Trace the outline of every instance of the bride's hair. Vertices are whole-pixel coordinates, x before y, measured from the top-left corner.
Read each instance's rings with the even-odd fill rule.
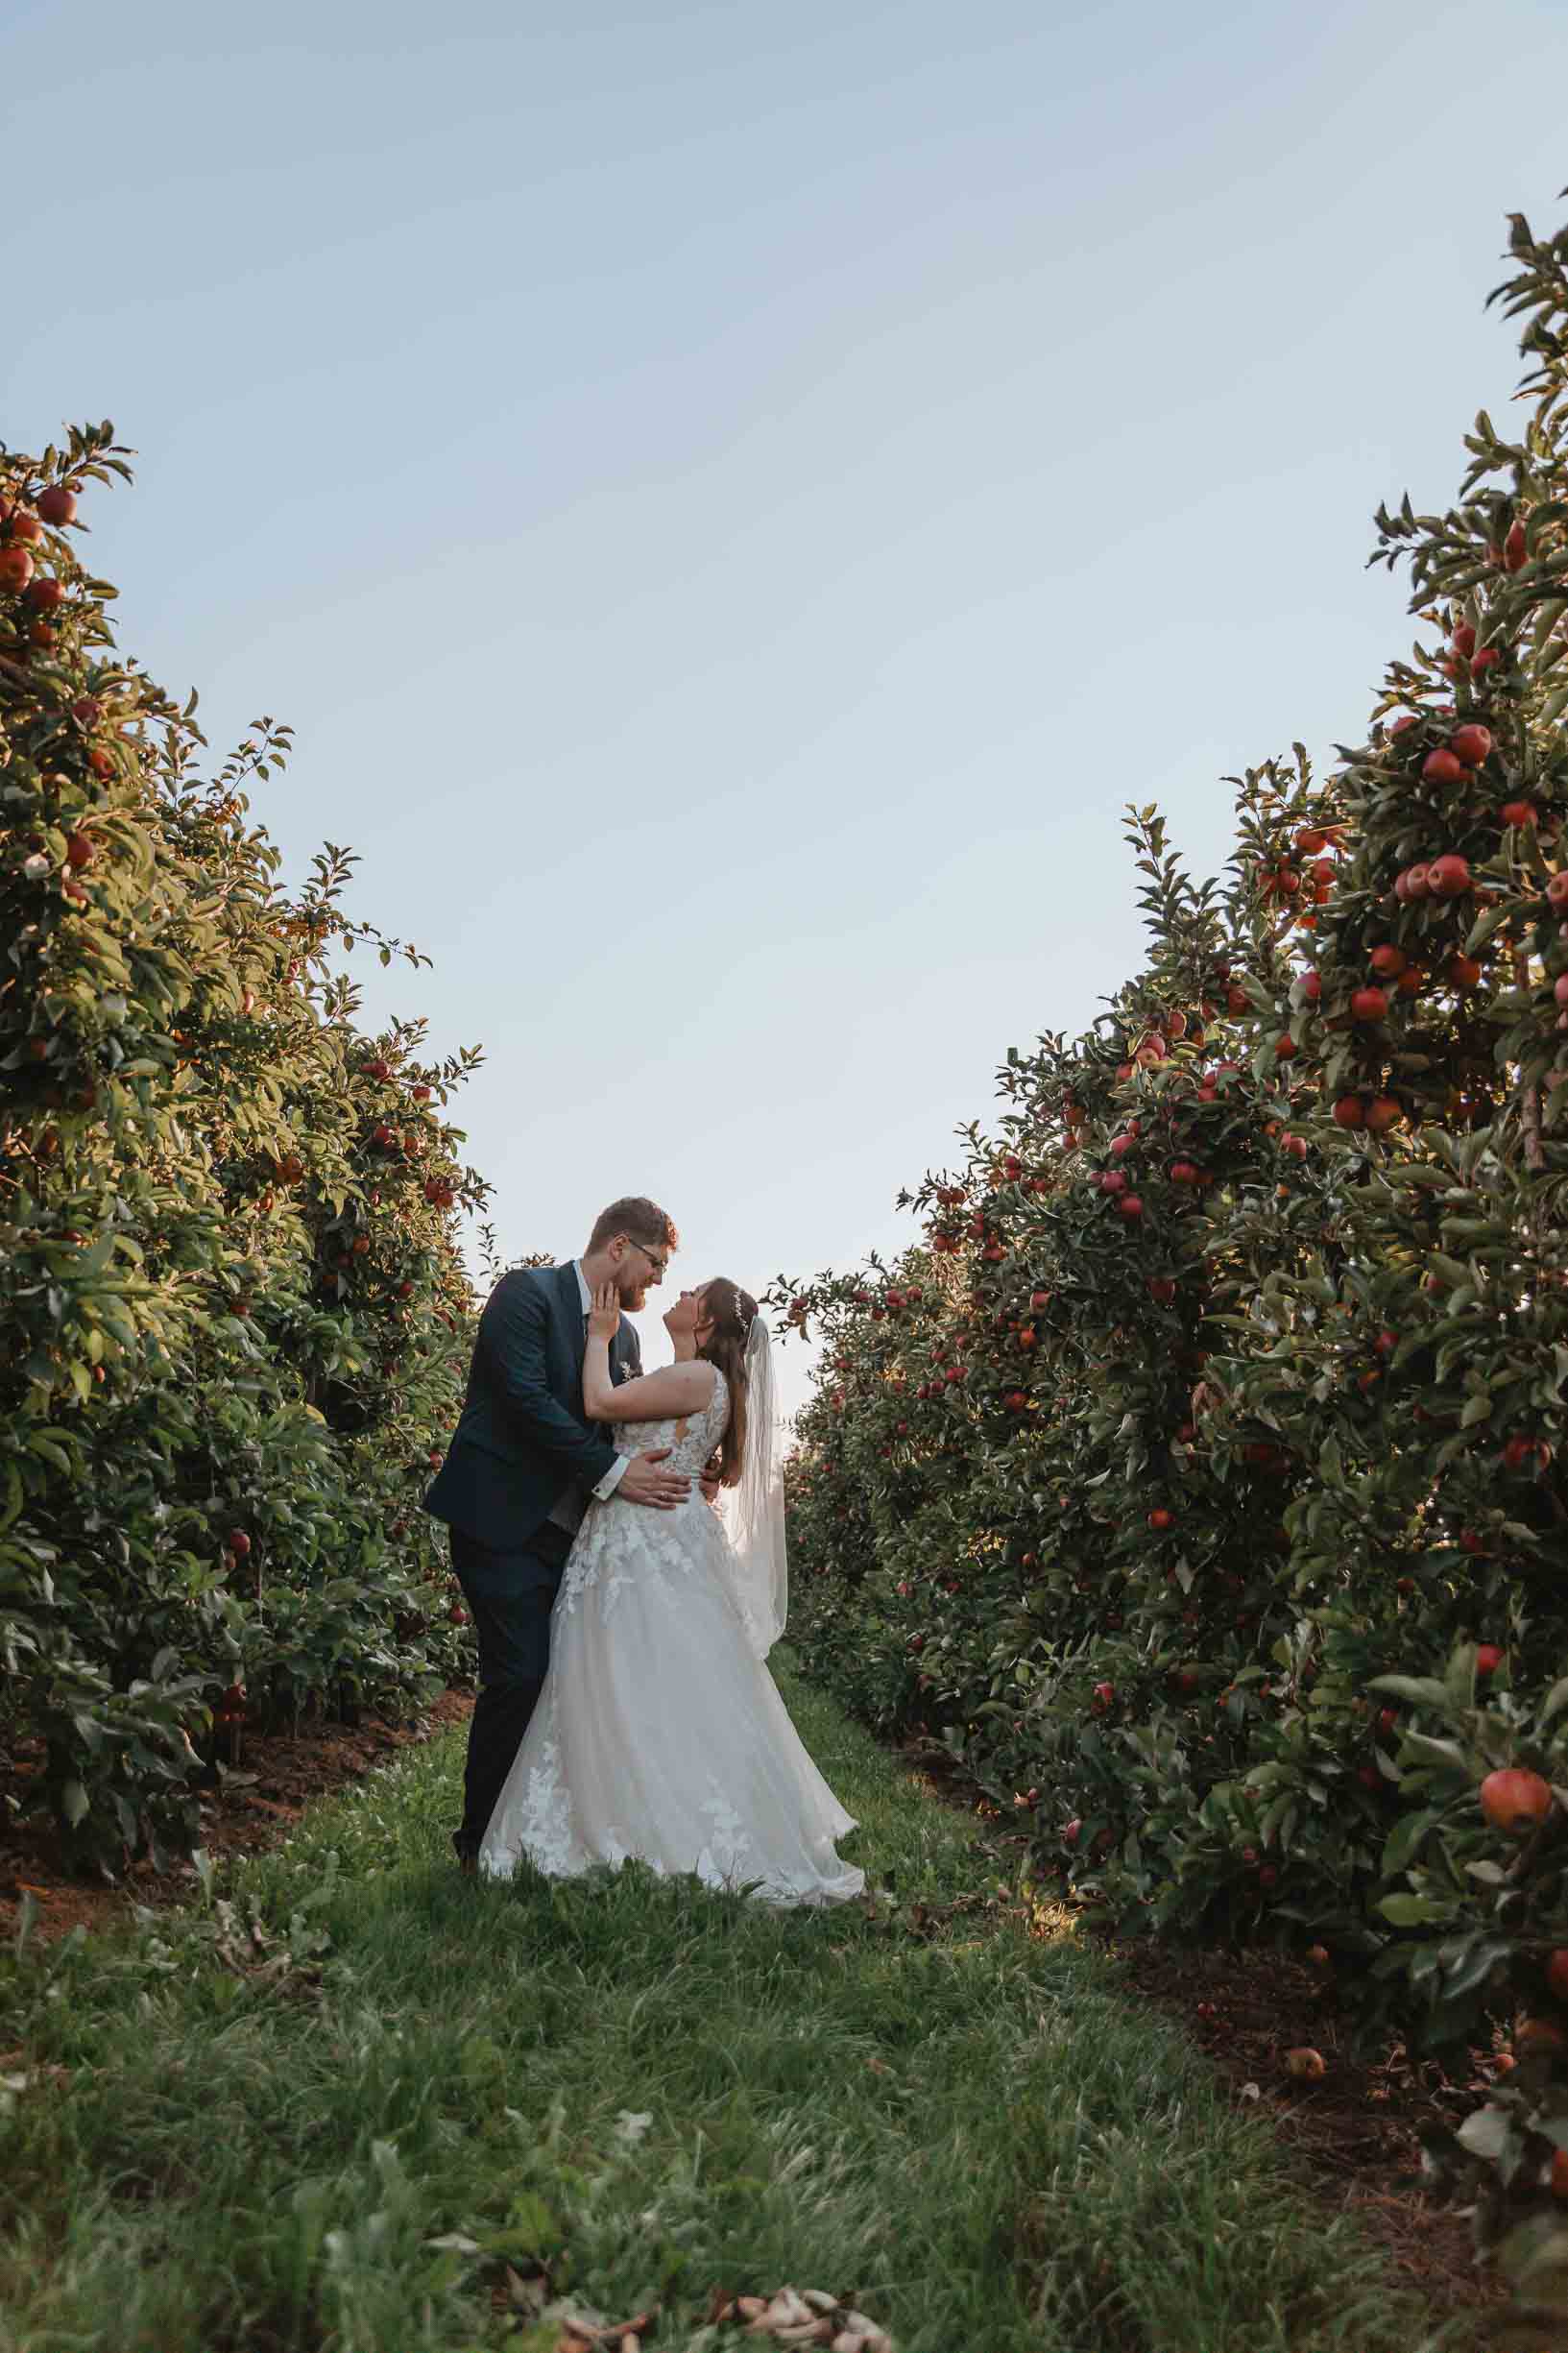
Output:
[[[712,1322],[713,1331],[697,1352],[702,1359],[715,1365],[724,1375],[730,1394],[730,1415],[719,1447],[720,1482],[732,1488],[740,1482],[746,1442],[748,1406],[745,1363],[747,1342],[753,1322],[759,1311],[756,1299],[728,1277],[715,1277],[702,1285],[703,1318]]]

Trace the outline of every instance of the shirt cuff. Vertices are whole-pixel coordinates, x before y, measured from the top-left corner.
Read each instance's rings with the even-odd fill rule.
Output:
[[[631,1458],[617,1454],[613,1466],[591,1492],[595,1499],[608,1500],[617,1487]]]

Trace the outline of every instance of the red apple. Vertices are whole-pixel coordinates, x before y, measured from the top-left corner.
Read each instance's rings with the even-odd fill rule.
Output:
[[[1511,1836],[1522,1836],[1547,1818],[1553,1805],[1552,1787],[1540,1774],[1521,1768],[1503,1768],[1488,1774],[1480,1784],[1479,1800],[1488,1824]]]
[[[34,572],[34,558],[25,546],[12,543],[0,548],[0,592],[17,594],[26,589],[32,580]]]
[[[36,502],[38,517],[52,527],[62,528],[73,522],[77,512],[77,497],[67,485],[58,484],[49,487],[40,493]]]
[[[1140,1220],[1144,1212],[1144,1203],[1138,1195],[1129,1193],[1122,1197],[1118,1201],[1117,1206],[1123,1219],[1132,1222]]]
[[[1470,889],[1472,883],[1471,871],[1466,860],[1458,854],[1449,853],[1431,862],[1427,870],[1428,888],[1432,894],[1444,899],[1456,897]]]
[[[1503,564],[1511,573],[1520,570],[1527,561],[1527,536],[1523,521],[1516,520],[1510,526],[1503,545]],[[39,504],[41,512],[42,502],[40,498]]]
[[[1421,774],[1430,783],[1445,786],[1455,785],[1463,780],[1465,772],[1463,764],[1452,751],[1445,749],[1436,749],[1428,753],[1422,764]]]
[[[1385,1018],[1389,1007],[1387,992],[1378,987],[1364,986],[1354,992],[1350,1002],[1352,1015],[1358,1022],[1376,1022]]]
[[[1404,951],[1392,943],[1384,943],[1373,949],[1369,959],[1373,972],[1384,978],[1396,978],[1406,967],[1409,960]]]
[[[1449,747],[1456,758],[1467,768],[1477,767],[1490,756],[1493,748],[1493,739],[1489,729],[1478,723],[1469,723],[1459,728],[1450,739]]]
[[[1332,1116],[1337,1124],[1349,1130],[1363,1129],[1367,1124],[1366,1106],[1360,1095],[1344,1095],[1334,1104]]]
[[[1479,1676],[1490,1676],[1503,1664],[1506,1655],[1505,1651],[1498,1645],[1486,1643],[1478,1646],[1476,1657],[1476,1671]]]

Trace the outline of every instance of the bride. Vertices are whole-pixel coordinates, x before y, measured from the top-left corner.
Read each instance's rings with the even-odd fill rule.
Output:
[[[836,1856],[833,1841],[854,1828],[801,1743],[763,1659],[784,1624],[786,1581],[782,1492],[772,1470],[773,1394],[767,1325],[752,1297],[722,1276],[683,1294],[663,1318],[674,1346],[674,1364],[614,1388],[608,1353],[620,1315],[614,1284],[595,1292],[583,1366],[584,1408],[590,1420],[614,1423],[622,1448],[669,1446],[668,1469],[690,1474],[688,1498],[670,1513],[639,1511],[615,1498],[591,1502],[563,1576],[551,1622],[549,1669],[534,1714],[490,1820],[478,1857],[481,1874],[510,1878],[522,1858],[552,1877],[638,1858],[661,1874],[695,1873],[703,1881],[787,1905],[841,1901],[861,1893],[864,1874]],[[717,1448],[721,1485],[736,1492],[735,1541],[695,1483]]]

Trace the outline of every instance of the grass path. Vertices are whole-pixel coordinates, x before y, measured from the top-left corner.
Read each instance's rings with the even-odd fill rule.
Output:
[[[501,2260],[545,2259],[554,2289],[614,2317],[663,2297],[657,2349],[720,2342],[702,2323],[712,2286],[849,2290],[912,2353],[1411,2353],[1422,2326],[1348,2225],[1330,2225],[1293,2186],[1265,2124],[1242,2116],[1175,2030],[1112,1991],[1105,1963],[1069,1938],[1043,1942],[1001,1912],[960,1912],[928,1938],[858,1910],[789,1916],[634,1872],[593,1883],[491,1888],[459,1880],[446,1857],[462,1742],[451,1734],[313,1813],[286,1850],[238,1867],[219,1899],[129,1937],[24,1952],[0,1982],[0,2079],[29,2078],[0,2120],[0,2342],[22,2353],[330,2347],[332,2353],[453,2353],[501,2342],[510,2322],[491,2307]],[[789,1687],[803,1734],[863,1828],[849,1851],[896,1879],[899,1902],[941,1906],[989,1886],[970,1823],[917,1786],[818,1695]],[[547,2348],[556,2331],[539,2326],[506,2341]]]

